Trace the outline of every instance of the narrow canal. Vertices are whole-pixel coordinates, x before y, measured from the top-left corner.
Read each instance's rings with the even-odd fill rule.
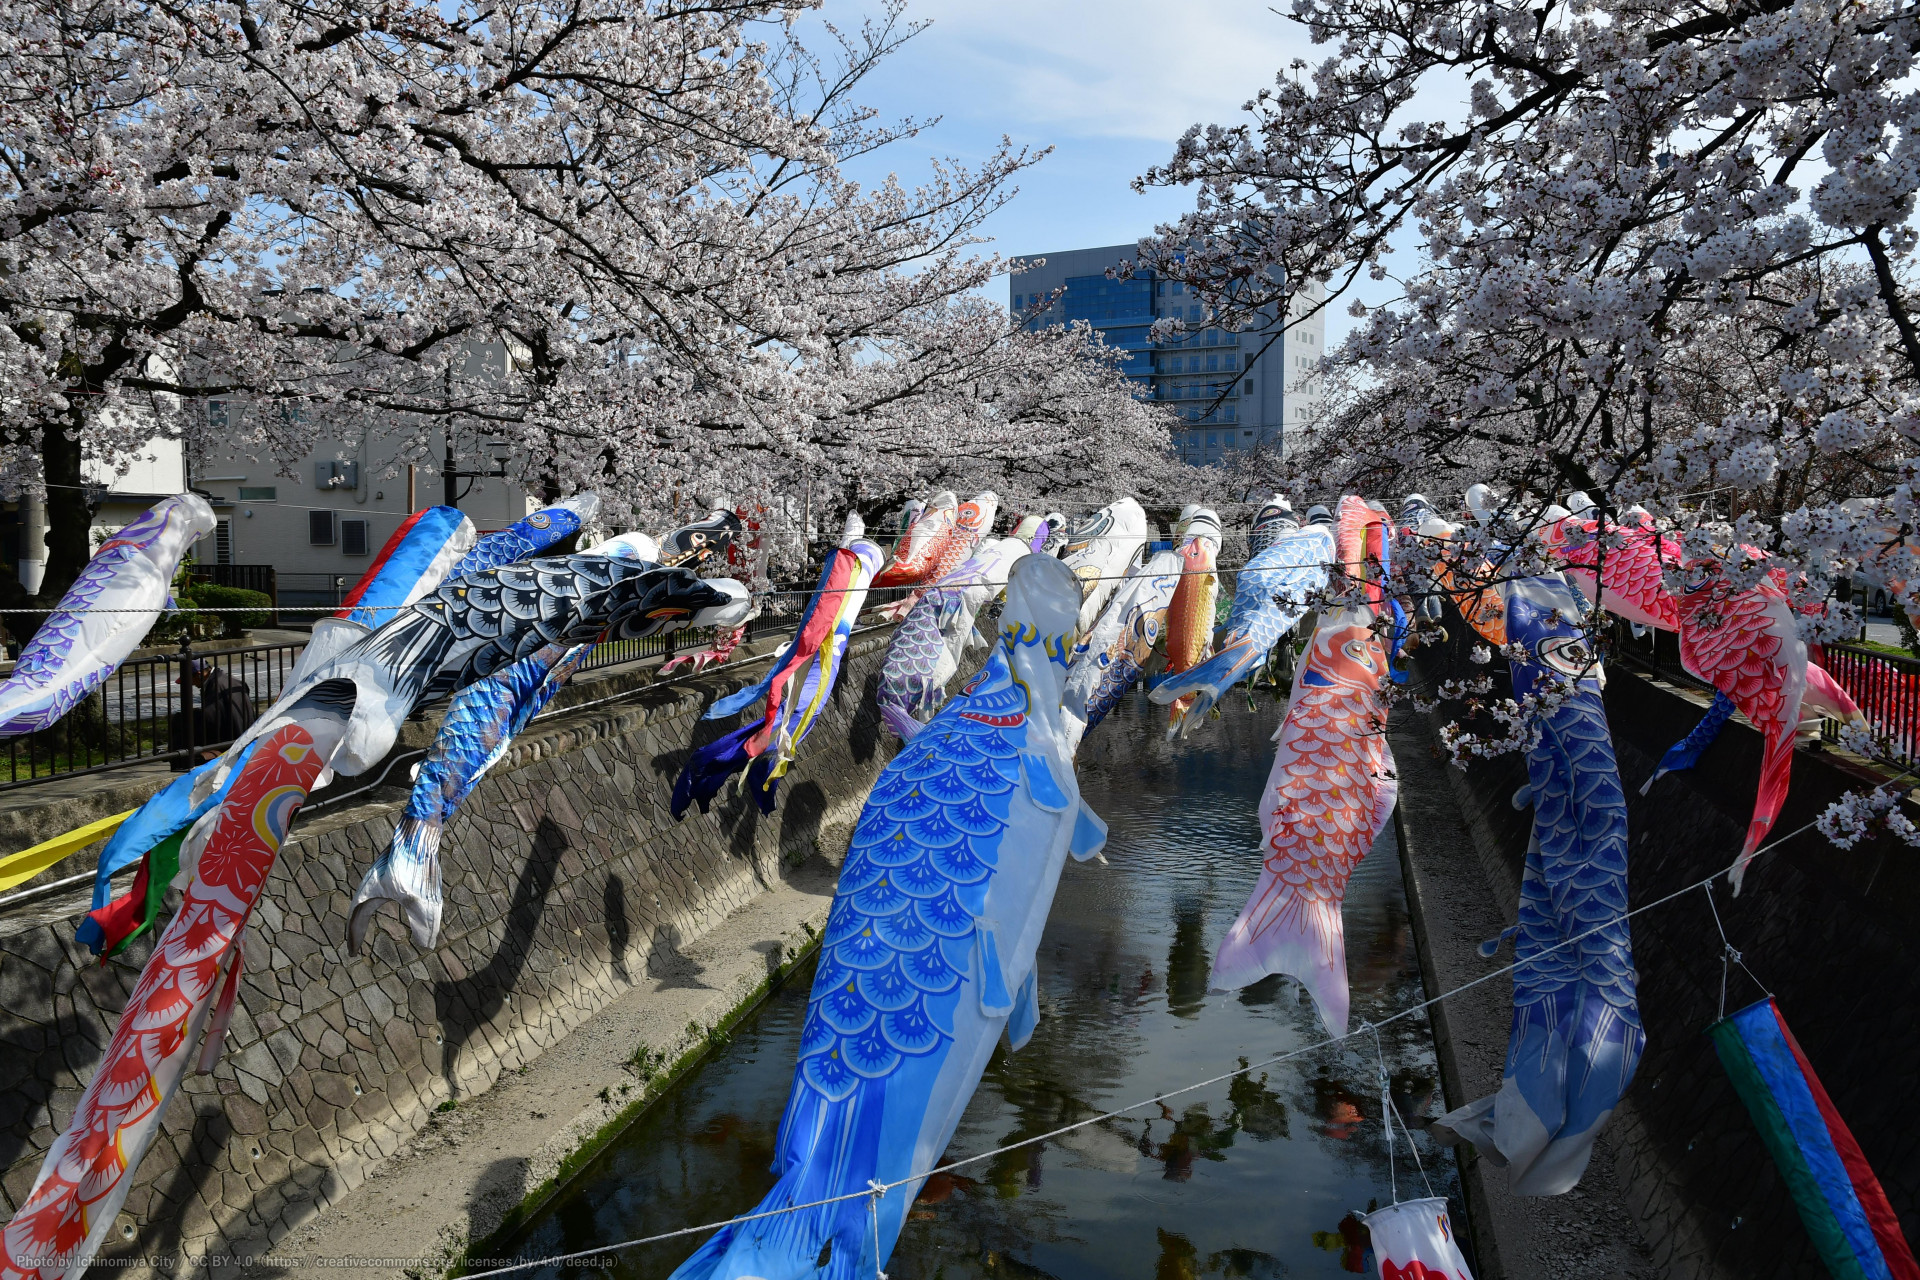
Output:
[[[1317,1015],[1296,983],[1276,977],[1234,994],[1207,991],[1212,951],[1253,886],[1261,859],[1257,812],[1280,710],[1268,700],[1253,714],[1236,691],[1226,712],[1178,749],[1164,742],[1164,712],[1137,696],[1089,736],[1081,757],[1082,793],[1110,825],[1107,863],[1067,864],[1040,952],[1042,1021],[1021,1053],[996,1052],[948,1153],[948,1160],[998,1147],[1324,1038]],[[1391,1201],[1373,1042],[1357,1038],[928,1181],[887,1268],[894,1280],[960,1280],[964,1277],[1333,1277],[1361,1270],[1349,1213]],[[753,1208],[774,1181],[769,1169],[813,973],[808,963],[736,1030],[731,1043],[692,1071],[534,1218],[512,1244],[519,1256],[547,1256],[721,1219]],[[1346,899],[1347,952],[1356,1025],[1419,1002],[1422,990],[1392,825],[1354,874]],[[1454,1161],[1420,1130],[1442,1108],[1430,1030],[1423,1017],[1398,1022],[1382,1034],[1397,1107],[1411,1121],[1433,1190],[1459,1201]],[[621,1277],[664,1277],[700,1243],[692,1237],[622,1252],[607,1267]],[[1401,1140],[1397,1172],[1402,1199],[1425,1193]]]

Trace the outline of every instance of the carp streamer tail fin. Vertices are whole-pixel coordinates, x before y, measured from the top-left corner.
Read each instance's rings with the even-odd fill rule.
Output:
[[[366,931],[382,900],[398,902],[416,946],[426,951],[435,947],[442,909],[437,851],[445,828],[439,820],[409,816],[401,818],[389,848],[367,872],[351,904],[348,925],[349,953],[360,955]]]
[[[1278,910],[1255,923],[1250,918],[1253,906],[1232,924],[1215,957],[1210,986],[1222,990],[1240,989],[1276,972],[1294,978],[1307,989],[1331,1034],[1341,1036],[1346,1032],[1350,1002],[1340,901],[1333,899],[1290,898]]]
[[[1741,853],[1727,873],[1735,895],[1741,892],[1747,867],[1774,824],[1784,803],[1789,785],[1796,725],[1780,724],[1768,734],[1754,810]]]

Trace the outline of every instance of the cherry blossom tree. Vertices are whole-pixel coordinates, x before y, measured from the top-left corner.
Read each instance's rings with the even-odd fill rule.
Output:
[[[1065,458],[1079,444],[1048,415],[1099,415],[1149,454],[1166,431],[1087,342],[1033,343],[963,299],[1005,265],[977,253],[978,229],[1037,155],[1007,146],[974,169],[940,164],[926,184],[862,187],[841,172],[847,161],[920,135],[920,122],[882,123],[853,97],[862,77],[917,30],[894,5],[818,57],[795,38],[792,6],[756,0],[478,0],[457,5],[239,0],[0,0],[0,440],[11,485],[45,489],[51,526],[46,594],[58,594],[87,557],[81,455],[125,459],[156,430],[192,435],[198,398],[236,396],[254,409],[222,447],[239,446],[292,466],[319,437],[377,429],[394,442],[393,465],[432,460],[441,433],[483,435],[508,449],[520,479],[551,493],[593,485],[637,519],[697,485],[762,496],[824,468],[838,484],[865,467],[906,488],[965,454],[984,455],[1024,421],[1028,450]],[[479,348],[511,352],[512,376],[471,376]],[[1058,384],[1022,399],[1011,387],[1042,373]]]
[[[1251,102],[1241,123],[1193,129],[1143,184],[1191,184],[1197,207],[1141,246],[1142,261],[1197,288],[1220,323],[1259,326],[1263,316],[1348,304],[1367,279],[1401,286],[1326,363],[1331,411],[1308,451],[1331,468],[1323,478],[1448,488],[1491,479],[1542,499],[1582,488],[1610,509],[1636,501],[1684,522],[1706,517],[1697,491],[1725,486],[1774,529],[1803,506],[1825,510],[1838,496],[1818,459],[1853,458],[1832,477],[1902,504],[1898,458],[1917,433],[1910,403],[1920,352],[1909,273],[1920,106],[1908,83],[1920,16],[1901,4],[1792,0],[1652,6],[1625,0],[1573,4],[1296,0],[1292,13],[1330,53],[1317,66],[1294,65]],[[1395,276],[1393,252],[1412,242],[1417,259]],[[1820,559],[1811,543],[1774,550]],[[1734,356],[1706,369],[1708,353]]]

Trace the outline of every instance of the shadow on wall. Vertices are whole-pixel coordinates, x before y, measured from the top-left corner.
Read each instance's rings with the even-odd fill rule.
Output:
[[[631,984],[632,978],[626,960],[630,937],[624,881],[616,874],[609,871],[603,890],[602,901],[612,966],[620,981]]]
[[[63,1131],[79,1098],[79,1085],[56,1085],[56,1079],[69,1073],[79,1081],[87,1081],[104,1054],[108,1030],[96,1019],[70,1008],[47,1026],[29,1020],[34,1008],[52,1010],[55,976],[10,955],[0,957],[0,970],[12,970],[9,979],[25,969],[37,990],[20,997],[9,982],[3,989],[7,1003],[0,1010],[0,1135],[0,1173],[29,1154],[32,1131],[51,1122],[55,1131]]]
[[[488,964],[457,981],[436,983],[433,992],[436,1016],[445,1036],[441,1070],[452,1096],[462,1096],[458,1081],[458,1065],[464,1045],[506,1005],[529,961],[535,936],[547,907],[547,898],[555,880],[561,858],[571,846],[571,838],[550,816],[541,816],[505,915],[503,938]]]
[[[827,795],[819,783],[808,780],[787,787],[783,785],[781,796],[779,846],[783,859],[797,863],[813,855],[816,851],[827,808]]]

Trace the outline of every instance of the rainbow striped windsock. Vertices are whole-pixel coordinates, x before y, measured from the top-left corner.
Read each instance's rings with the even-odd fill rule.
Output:
[[[1920,1271],[1883,1189],[1770,996],[1712,1025],[1707,1032],[1790,1190],[1810,1237],[1834,1280],[1920,1280]]]

